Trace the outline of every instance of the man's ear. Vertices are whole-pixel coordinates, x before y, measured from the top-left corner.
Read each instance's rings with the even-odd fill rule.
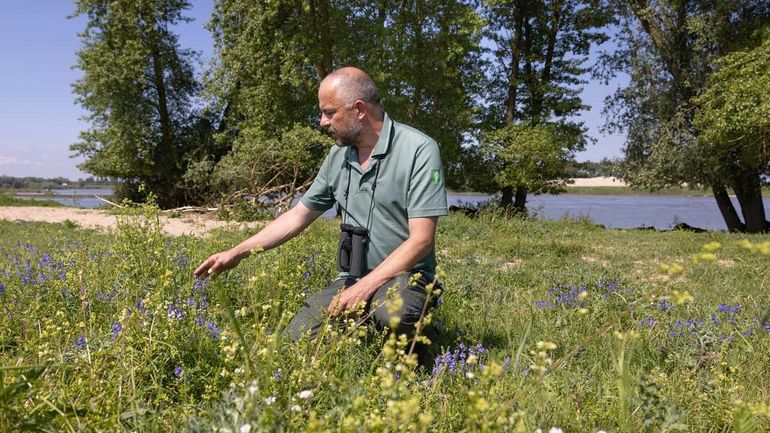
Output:
[[[359,100],[354,101],[353,108],[357,110],[357,116],[359,119],[363,119],[363,118],[367,113],[368,115],[368,108],[363,100],[357,99]]]

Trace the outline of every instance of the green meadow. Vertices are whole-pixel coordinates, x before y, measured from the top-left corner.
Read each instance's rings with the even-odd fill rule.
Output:
[[[220,230],[206,238],[166,237],[158,230],[154,208],[139,208],[122,217],[115,233],[100,233],[62,225],[0,222],[0,432],[35,431],[216,432],[297,431],[320,432],[436,431],[591,432],[760,432],[770,430],[770,332],[762,320],[770,307],[770,245],[766,236],[602,229],[584,221],[547,221],[510,218],[491,212],[472,219],[456,213],[441,219],[436,244],[443,285],[439,306],[423,319],[439,329],[439,338],[430,348],[432,362],[420,368],[411,352],[412,341],[378,333],[352,316],[344,333],[329,328],[319,340],[290,343],[280,333],[309,293],[329,283],[336,273],[334,259],[339,221],[317,221],[306,233],[278,249],[254,256],[214,281],[195,281],[191,271],[206,256],[238,242],[250,233]]]

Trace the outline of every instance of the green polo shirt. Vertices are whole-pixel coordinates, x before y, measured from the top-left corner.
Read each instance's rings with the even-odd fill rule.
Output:
[[[345,223],[369,228],[369,240],[367,248],[367,268],[370,272],[409,237],[408,218],[447,215],[447,199],[441,159],[437,143],[425,134],[411,127],[392,121],[386,113],[380,136],[376,144],[369,167],[365,171],[360,167],[357,148],[333,146],[323,163],[312,185],[302,197],[301,202],[308,208],[319,211],[326,211],[339,202]],[[433,278],[436,263],[434,246],[431,251],[414,266],[413,272],[419,271],[428,278]],[[376,187],[372,192],[376,177]],[[347,200],[345,195],[349,188]]]

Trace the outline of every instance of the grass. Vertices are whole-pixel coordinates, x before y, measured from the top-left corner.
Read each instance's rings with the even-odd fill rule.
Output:
[[[195,281],[190,272],[201,259],[241,240],[247,233],[221,230],[205,240],[184,237],[167,238],[156,229],[153,209],[138,210],[134,216],[122,216],[119,231],[110,235],[59,225],[0,222],[0,413],[0,433],[31,425],[52,431],[460,431],[533,431],[557,426],[568,432],[626,432],[649,431],[745,432],[770,430],[767,382],[770,335],[758,322],[768,307],[768,237],[601,229],[582,221],[524,221],[490,213],[474,220],[455,214],[441,220],[436,244],[445,290],[431,320],[442,329],[432,349],[438,364],[414,371],[414,359],[405,354],[408,342],[377,334],[361,326],[311,342],[290,343],[279,334],[308,294],[333,280],[337,221],[320,221],[292,242],[243,262],[239,268],[207,284]],[[659,268],[679,264],[682,273],[662,273]]]
[[[697,188],[675,187],[664,188],[652,191],[648,190],[623,186],[599,186],[593,187],[579,186],[569,186],[560,194],[569,195],[600,195],[623,196],[651,196],[682,196],[705,197],[712,197],[713,195],[710,189]],[[489,195],[485,193],[450,191],[450,194],[459,195]],[[762,192],[762,197],[770,197],[770,187],[763,187]]]
[[[0,206],[28,206],[51,207],[59,207],[63,205],[53,200],[41,200],[25,199],[19,198],[13,195],[10,195],[0,192]]]

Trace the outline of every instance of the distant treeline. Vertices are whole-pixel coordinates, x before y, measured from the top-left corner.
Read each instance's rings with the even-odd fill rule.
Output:
[[[0,176],[0,189],[56,189],[79,188],[108,187],[112,186],[116,183],[109,178],[103,177],[90,177],[83,179],[81,178],[76,181],[72,181],[67,178],[61,177],[52,178],[24,177]]]
[[[614,158],[612,159],[604,158],[598,162],[591,161],[579,162],[573,162],[570,168],[568,168],[567,172],[571,178],[611,177],[622,177],[623,173],[623,160]]]

